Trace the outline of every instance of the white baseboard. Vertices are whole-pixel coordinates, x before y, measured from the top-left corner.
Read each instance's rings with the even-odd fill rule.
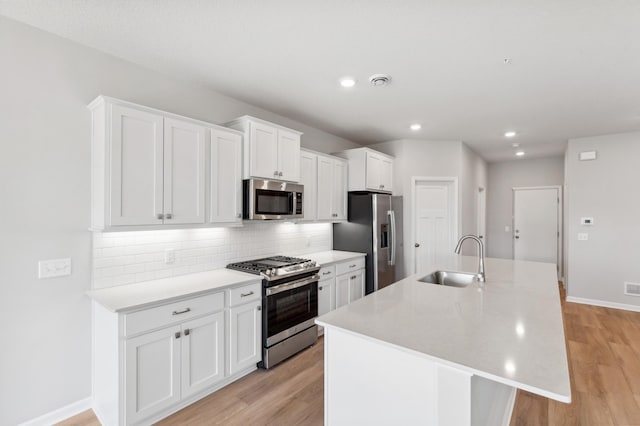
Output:
[[[565,301],[576,303],[610,308],[631,311],[640,312],[640,306],[606,301],[592,299],[580,298],[571,296],[567,296]]]
[[[91,408],[91,398],[88,397],[48,413],[26,422],[20,424],[19,426],[46,426],[61,422]]]

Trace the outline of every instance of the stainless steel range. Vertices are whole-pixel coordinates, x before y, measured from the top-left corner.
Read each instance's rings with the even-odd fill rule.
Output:
[[[262,276],[263,280],[262,306],[263,316],[262,338],[263,344],[263,353],[262,362],[257,365],[262,368],[270,368],[294,354],[314,344],[317,339],[317,326],[313,323],[318,314],[318,296],[319,266],[311,260],[282,256],[276,256],[260,259],[229,264],[227,268]]]

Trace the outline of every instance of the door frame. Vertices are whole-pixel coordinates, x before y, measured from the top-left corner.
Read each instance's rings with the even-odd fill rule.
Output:
[[[515,241],[514,237],[515,227],[515,192],[518,191],[534,190],[553,189],[557,190],[558,201],[557,206],[558,206],[557,213],[558,228],[557,251],[557,262],[558,276],[560,281],[564,281],[564,261],[563,250],[564,244],[563,221],[563,190],[562,185],[550,185],[546,186],[520,187],[512,187],[512,237],[511,235],[512,243],[512,258],[515,259]]]
[[[487,223],[486,219],[487,205],[487,192],[486,187],[479,186],[478,188],[476,200],[476,235],[481,236],[483,240],[485,253],[487,249]],[[480,232],[481,228],[483,232]]]
[[[417,216],[415,211],[416,207],[416,189],[419,183],[451,183],[453,190],[453,210],[451,217],[454,219],[452,247],[456,244],[461,232],[460,207],[458,177],[454,176],[439,177],[437,176],[412,176],[411,179],[411,224],[412,228],[411,233],[411,239],[407,239],[405,234],[405,241],[409,241],[409,244],[414,243],[414,248],[409,246],[412,258],[412,267],[413,273],[417,273],[417,264],[415,252],[415,243],[417,224]],[[407,250],[404,251],[406,256]]]

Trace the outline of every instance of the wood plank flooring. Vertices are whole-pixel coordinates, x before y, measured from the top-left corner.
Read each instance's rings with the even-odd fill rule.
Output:
[[[510,426],[583,425],[640,425],[640,313],[562,302],[573,399],[572,404],[564,404],[519,390]],[[269,371],[259,370],[165,419],[159,425],[323,425],[323,353],[324,341],[320,339],[318,344]],[[100,424],[90,410],[61,423],[66,426],[94,426]]]

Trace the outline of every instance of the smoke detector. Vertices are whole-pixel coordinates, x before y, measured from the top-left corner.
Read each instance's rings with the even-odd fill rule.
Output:
[[[374,74],[369,77],[369,82],[374,86],[385,86],[389,84],[391,80],[391,76],[387,74]]]

